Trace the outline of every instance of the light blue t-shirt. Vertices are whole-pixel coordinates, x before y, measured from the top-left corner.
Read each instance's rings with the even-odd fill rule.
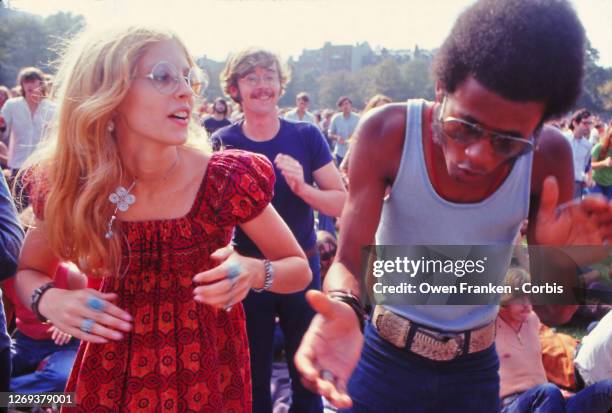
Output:
[[[329,130],[329,134],[336,134],[341,136],[345,141],[344,143],[336,142],[334,154],[341,157],[345,157],[349,144],[346,140],[350,138],[354,132],[359,120],[359,116],[352,111],[347,119],[343,113],[335,114],[332,118]]]

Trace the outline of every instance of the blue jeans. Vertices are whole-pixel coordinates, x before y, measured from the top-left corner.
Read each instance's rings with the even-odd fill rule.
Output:
[[[559,388],[555,385],[550,383],[535,386],[515,397],[513,401],[503,406],[502,413],[561,413],[565,412],[565,401]]]
[[[585,182],[581,181],[574,181],[573,192],[573,198],[576,199],[581,199],[584,194],[584,189],[585,191],[586,186]]]
[[[607,379],[595,383],[583,389],[573,396],[568,399],[566,405],[566,411],[569,413],[580,413],[584,412],[593,413],[607,413],[612,411],[612,379]]]
[[[12,362],[13,368],[10,386],[10,391],[24,393],[49,392],[60,392],[64,390],[68,378],[72,369],[80,341],[74,338],[66,345],[58,346],[51,339],[45,340],[35,340],[17,331],[11,347]],[[39,363],[48,357],[47,362],[42,370],[37,370]]]
[[[502,413],[561,413],[565,412],[570,413],[607,413],[611,411],[612,407],[612,379],[608,379],[596,383],[583,389],[565,401],[558,387],[553,384],[549,383],[536,386],[522,393],[511,402],[502,408]]]
[[[246,316],[252,375],[253,397],[253,413],[272,413],[271,389],[270,384],[272,373],[273,351],[273,344],[275,325],[275,316],[279,316],[280,326],[283,333],[292,391],[292,404],[289,412],[322,413],[322,400],[320,396],[309,391],[303,387],[293,361],[295,353],[315,313],[305,299],[305,292],[309,289],[320,289],[320,263],[318,253],[309,259],[309,264],[314,277],[305,291],[284,295],[265,292],[257,293],[251,291],[243,302]]]
[[[396,347],[384,340],[372,326],[368,323],[365,334],[365,342],[359,362],[349,382],[348,390],[353,402],[353,408],[342,412],[377,413],[381,412],[440,413],[455,413],[459,412],[482,413],[494,413],[499,411],[499,361],[494,345],[483,351],[462,356],[450,361],[433,361]]]
[[[597,184],[596,184],[591,188],[589,189],[589,193],[592,194],[603,194],[608,200],[612,199],[612,185],[610,186],[604,186]]]

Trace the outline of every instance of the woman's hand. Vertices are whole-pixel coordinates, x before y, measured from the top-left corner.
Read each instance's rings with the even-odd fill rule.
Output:
[[[94,343],[106,343],[110,340],[121,340],[123,336],[122,332],[129,332],[132,327],[132,317],[127,313],[112,303],[118,298],[116,294],[102,293],[92,289],[68,290],[57,288],[51,288],[43,294],[39,302],[39,312],[45,317],[59,330],[78,339]]]
[[[263,260],[243,256],[234,251],[233,247],[227,246],[212,253],[211,258],[220,264],[210,270],[196,274],[193,279],[196,283],[204,284],[194,288],[194,299],[201,303],[228,310],[235,304],[243,300],[252,288],[259,288],[263,287],[265,272]]]

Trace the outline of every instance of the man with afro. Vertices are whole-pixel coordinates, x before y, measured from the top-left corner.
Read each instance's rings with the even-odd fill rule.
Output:
[[[413,100],[398,104],[389,104],[369,112],[357,127],[351,159],[349,195],[342,214],[342,226],[336,258],[326,277],[323,292],[309,291],[308,300],[317,312],[295,358],[304,383],[347,412],[450,412],[491,413],[499,410],[499,363],[494,344],[497,305],[375,305],[371,319],[366,323],[360,298],[369,282],[360,283],[362,248],[376,240],[376,245],[511,245],[524,219],[529,218],[528,237],[530,245],[604,244],[612,235],[605,223],[611,219],[611,206],[603,199],[588,198],[567,204],[572,198],[573,178],[571,149],[561,132],[543,123],[571,109],[580,92],[583,73],[585,36],[583,28],[568,0],[480,0],[461,14],[435,58],[436,102]],[[543,307],[538,312],[544,322],[563,322],[568,314]],[[576,275],[556,272],[560,284]],[[501,282],[507,268],[497,268]]]

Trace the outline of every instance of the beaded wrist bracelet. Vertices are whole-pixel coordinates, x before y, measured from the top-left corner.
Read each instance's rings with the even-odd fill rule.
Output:
[[[55,287],[53,282],[49,282],[37,288],[33,293],[31,299],[31,309],[34,314],[37,318],[37,319],[43,323],[47,323],[48,319],[41,314],[38,307],[41,298],[44,293],[48,290]]]
[[[327,296],[332,299],[348,304],[355,313],[357,317],[361,331],[363,334],[365,325],[366,318],[366,314],[364,309],[358,297],[349,291],[339,290],[332,290],[327,292]]]

